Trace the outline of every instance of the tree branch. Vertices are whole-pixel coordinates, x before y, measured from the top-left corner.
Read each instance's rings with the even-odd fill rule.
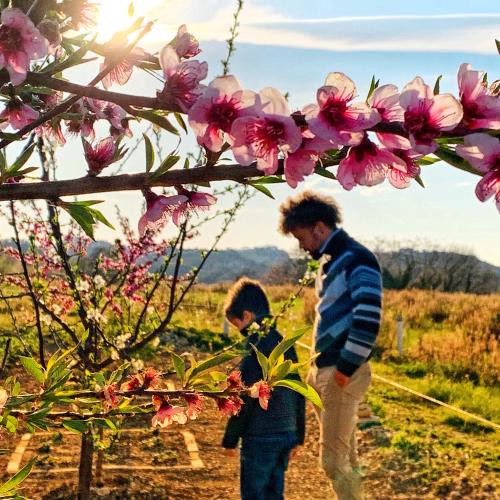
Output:
[[[77,179],[34,183],[4,184],[0,185],[0,201],[38,199],[56,200],[60,197],[109,192],[141,190],[145,187],[170,187],[175,185],[204,183],[214,181],[231,181],[244,183],[249,179],[264,176],[263,172],[257,169],[255,165],[245,166],[233,164],[231,165],[170,170],[160,177],[154,178],[149,174],[126,174],[104,177],[84,177]],[[283,174],[283,161],[280,159],[280,166],[276,174],[279,175]],[[331,163],[326,166],[335,164]]]

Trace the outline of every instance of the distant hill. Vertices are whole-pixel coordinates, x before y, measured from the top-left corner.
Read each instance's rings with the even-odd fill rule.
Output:
[[[232,281],[244,275],[255,279],[259,279],[266,275],[272,267],[289,259],[288,254],[284,251],[272,246],[266,247],[243,249],[233,250],[235,249],[220,250],[211,254],[206,264],[202,269],[199,276],[199,282],[208,283],[214,283],[228,281]],[[181,273],[185,273],[194,267],[199,265],[201,250],[195,250],[189,249],[184,252],[183,263],[181,267]],[[153,270],[157,270],[159,266],[153,266]]]
[[[485,293],[500,292],[500,268],[480,260],[476,256],[438,250],[415,250],[411,248],[402,248],[396,251],[380,251],[376,252],[382,267],[384,283],[384,287],[392,289],[417,288],[447,291],[461,291],[473,293]],[[273,246],[251,248],[219,250],[213,253],[199,274],[198,282],[209,284],[234,280],[244,275],[270,283],[280,284],[287,283],[296,283],[305,270],[307,259],[292,259],[285,251]],[[184,274],[198,266],[201,260],[202,249],[189,249],[184,251],[180,272]],[[106,252],[111,246],[110,242],[96,241],[88,247],[85,267],[92,268],[89,264],[96,259],[100,252]],[[150,267],[155,273],[162,268],[159,260]],[[4,271],[11,265],[10,260],[0,264]],[[5,240],[1,243],[5,246],[13,245],[11,241]],[[167,273],[173,272],[173,263]],[[147,257],[154,261],[154,256]]]

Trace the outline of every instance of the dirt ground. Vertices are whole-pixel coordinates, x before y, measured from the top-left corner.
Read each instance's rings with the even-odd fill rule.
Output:
[[[198,499],[239,499],[238,459],[223,456],[220,447],[225,421],[214,409],[210,409],[186,426],[173,426],[160,433],[149,428],[146,421],[142,422],[143,432],[125,435],[118,446],[113,446],[106,455],[105,463],[128,465],[128,469],[117,471],[104,470],[101,484],[94,486],[93,497],[107,500],[116,499]],[[396,456],[383,454],[383,442],[389,438],[381,426],[359,431],[359,449],[366,476],[365,485],[367,499],[405,499],[438,498],[432,491],[431,485],[426,488],[411,480],[414,476],[411,463],[400,459]],[[30,498],[53,500],[75,498],[76,472],[51,472],[54,467],[76,466],[78,458],[78,436],[65,435],[52,440],[50,435],[32,437],[23,462],[35,451],[42,456],[40,471],[29,476],[20,493]],[[287,473],[286,496],[287,500],[323,500],[333,498],[325,475],[318,467],[318,431],[313,411],[309,408],[306,442],[297,459],[291,463]],[[181,430],[189,430],[195,436],[205,468],[193,469],[181,434]],[[474,489],[466,480],[452,494],[439,497],[447,498],[493,499],[496,494],[492,491]],[[160,466],[158,471],[133,470],[136,465]],[[13,449],[17,441],[2,439],[1,448]],[[8,455],[0,455],[0,470],[5,471]]]

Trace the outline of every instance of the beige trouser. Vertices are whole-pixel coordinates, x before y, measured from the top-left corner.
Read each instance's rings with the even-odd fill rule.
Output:
[[[358,466],[356,439],[356,429],[358,406],[363,399],[371,380],[371,371],[369,363],[364,363],[352,376],[347,386],[340,388],[334,380],[335,366],[318,368],[313,363],[307,377],[307,382],[315,388],[322,400],[324,409],[320,411],[315,407],[320,426],[320,459],[321,465],[332,482],[334,490],[340,500],[357,500],[362,499],[360,475],[358,471],[352,469]]]

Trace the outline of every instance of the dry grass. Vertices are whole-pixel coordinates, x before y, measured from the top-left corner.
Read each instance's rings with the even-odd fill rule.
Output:
[[[492,385],[499,381],[500,349],[500,294],[488,295],[476,295],[461,293],[448,293],[418,290],[409,290],[399,291],[387,290],[384,294],[384,311],[382,327],[378,342],[379,348],[386,353],[390,353],[395,349],[396,327],[396,316],[401,315],[404,321],[406,339],[405,344],[406,352],[411,359],[422,361],[429,364],[438,364],[454,378],[470,378],[473,382],[481,381]],[[312,322],[316,300],[313,290],[308,290],[304,298],[303,320]]]

